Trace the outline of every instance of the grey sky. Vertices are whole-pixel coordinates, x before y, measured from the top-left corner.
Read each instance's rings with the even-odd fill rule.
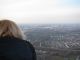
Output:
[[[80,0],[0,0],[0,19],[5,19],[5,18],[13,20],[17,22],[18,23],[71,23],[80,22],[80,3],[79,5],[80,1]]]

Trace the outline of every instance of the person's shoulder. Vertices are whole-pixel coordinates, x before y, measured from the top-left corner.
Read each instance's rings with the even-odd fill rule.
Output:
[[[32,44],[32,43],[26,40],[20,40],[23,41],[26,47],[31,51],[33,60],[36,60],[36,53],[35,48]]]
[[[33,48],[33,46],[29,41],[22,39],[14,37],[0,37],[1,44],[3,42],[9,43],[12,44],[10,43],[17,45],[22,45],[26,46],[30,48]]]
[[[32,44],[30,44],[32,43],[26,40],[22,40],[26,43],[25,44],[32,48],[34,48]]]
[[[22,39],[14,37],[10,37],[6,36],[8,37],[0,37],[0,41],[13,43],[27,43]]]
[[[26,40],[18,38],[14,38],[14,40],[25,43],[25,44],[32,45],[29,41],[28,42],[26,38]]]
[[[14,38],[16,41],[23,43],[27,46],[31,47],[32,48],[33,48],[33,44],[32,46],[31,42],[27,41],[27,38],[25,41],[24,39]]]

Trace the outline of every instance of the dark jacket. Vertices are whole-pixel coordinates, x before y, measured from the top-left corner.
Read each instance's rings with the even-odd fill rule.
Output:
[[[27,41],[22,40],[17,38],[10,37],[6,37],[4,38],[0,38],[0,60],[36,60],[36,55],[34,47]]]

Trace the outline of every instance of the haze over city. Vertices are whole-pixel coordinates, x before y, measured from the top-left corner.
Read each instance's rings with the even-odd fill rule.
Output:
[[[80,23],[80,0],[0,0],[0,19],[9,19],[13,20],[18,23]]]

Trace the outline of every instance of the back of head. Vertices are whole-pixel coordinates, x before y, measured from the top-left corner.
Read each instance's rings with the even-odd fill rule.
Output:
[[[6,37],[6,36],[10,37],[14,37],[18,38],[23,39],[23,34],[19,27],[16,25],[18,24],[16,24],[12,21],[5,19],[4,20],[0,20],[0,37]]]

